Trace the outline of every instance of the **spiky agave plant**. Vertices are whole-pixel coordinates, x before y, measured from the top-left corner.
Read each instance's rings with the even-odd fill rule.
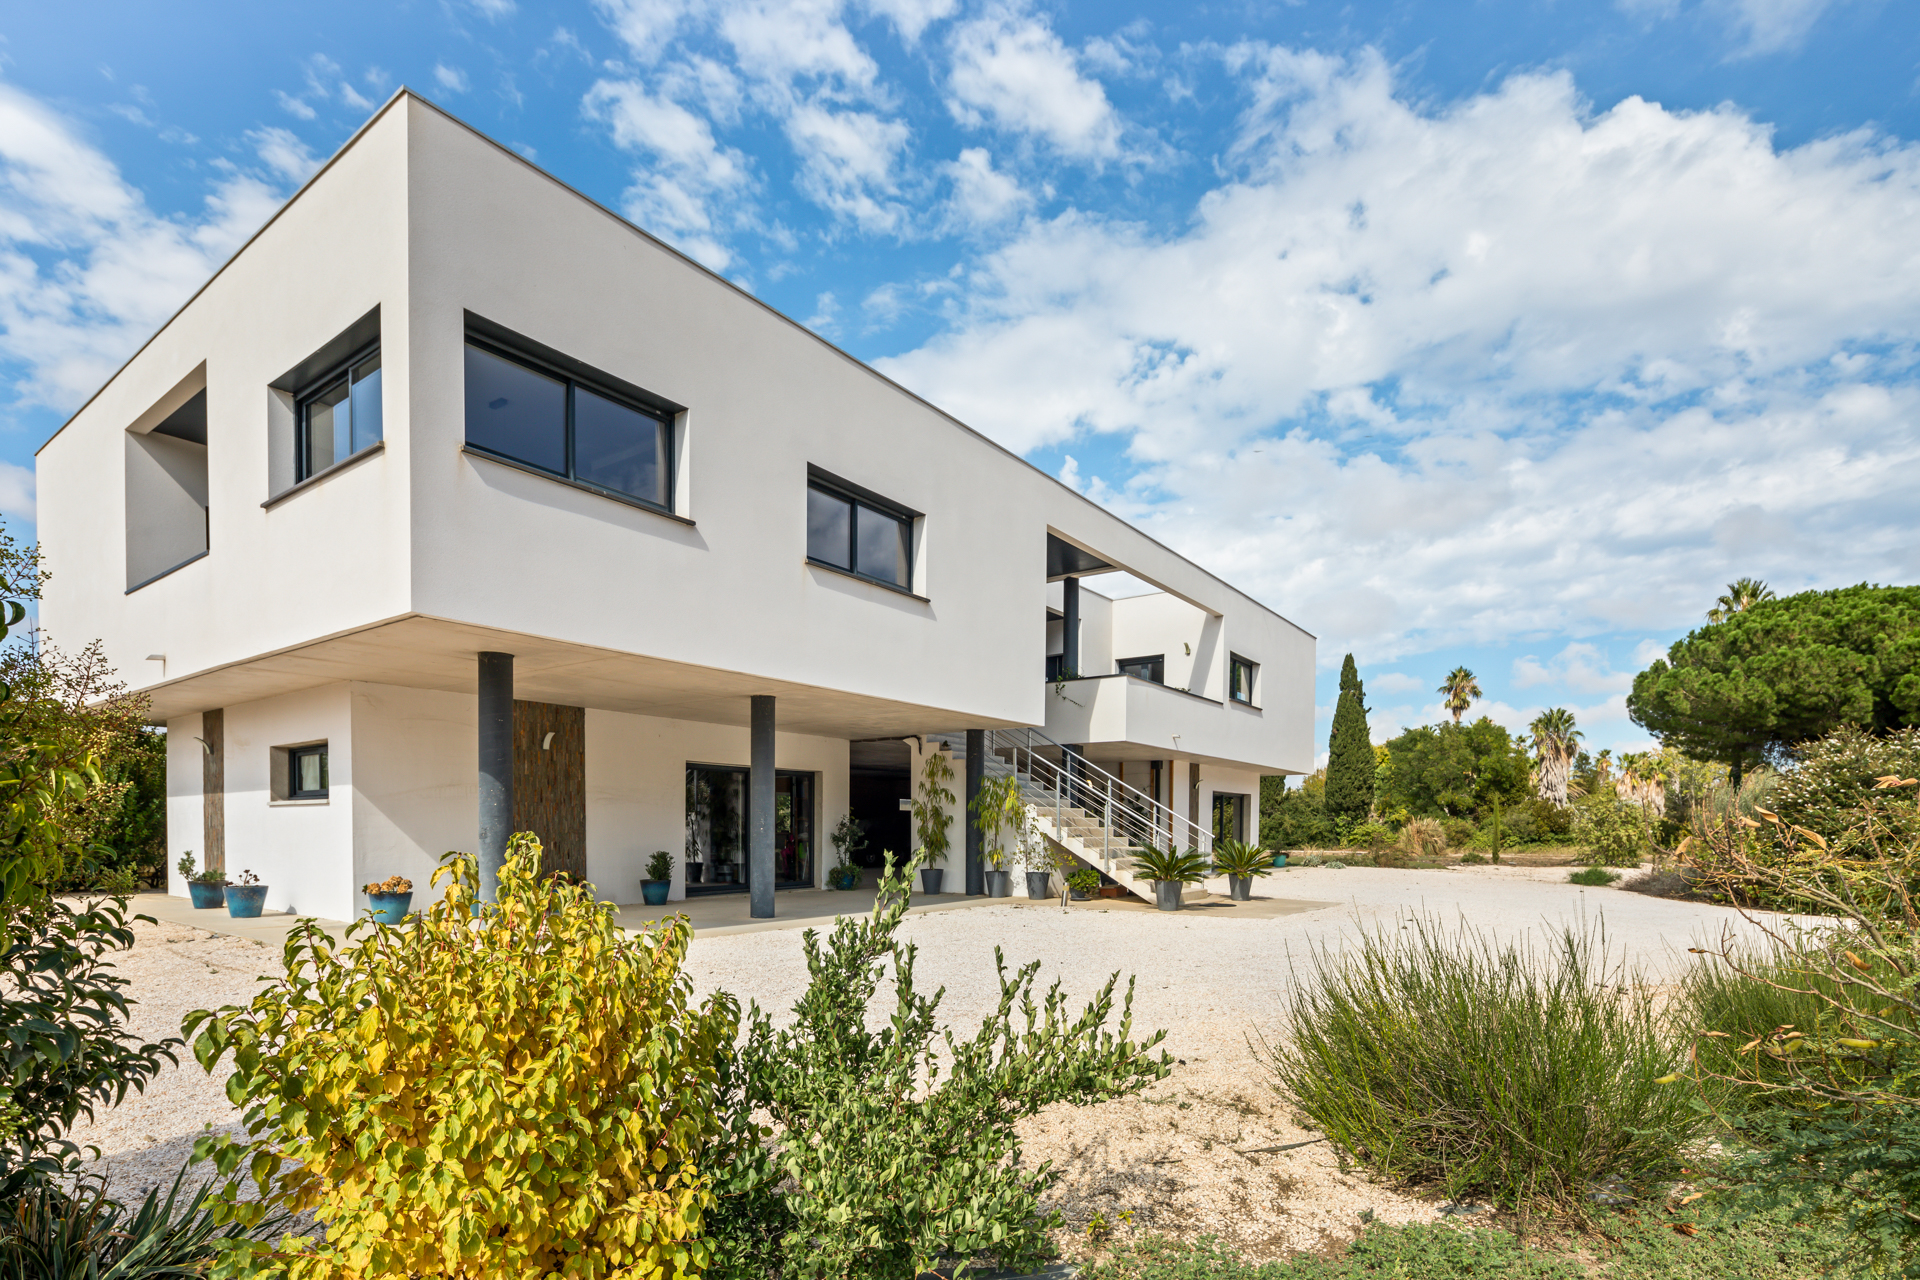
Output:
[[[1185,884],[1199,883],[1207,876],[1208,860],[1196,850],[1164,849],[1150,845],[1137,851],[1132,857],[1133,867],[1137,874],[1156,881]]]
[[[1213,855],[1213,869],[1216,874],[1235,876],[1266,876],[1273,870],[1271,853],[1251,843],[1233,839],[1223,839],[1216,842]]]

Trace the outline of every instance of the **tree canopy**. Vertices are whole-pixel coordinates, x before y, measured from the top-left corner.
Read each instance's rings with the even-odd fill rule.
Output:
[[[1340,692],[1331,726],[1324,802],[1327,816],[1334,821],[1364,822],[1373,804],[1375,760],[1366,719],[1363,684],[1359,677],[1352,653],[1345,656],[1340,681]]]
[[[1692,757],[1727,763],[1737,778],[1747,765],[1791,754],[1797,744],[1819,738],[1848,723],[1878,734],[1920,723],[1920,587],[1860,586],[1758,600],[1690,633],[1636,678],[1626,706],[1634,722]]]
[[[1391,759],[1388,802],[1415,816],[1465,817],[1490,809],[1495,798],[1509,804],[1525,801],[1531,792],[1531,764],[1525,744],[1485,716],[1468,724],[1443,723],[1410,728],[1385,744]]]

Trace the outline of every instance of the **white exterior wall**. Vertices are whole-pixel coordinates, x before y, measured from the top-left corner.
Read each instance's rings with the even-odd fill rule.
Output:
[[[670,900],[685,899],[685,767],[691,763],[744,767],[749,764],[749,733],[738,727],[589,710],[586,718],[587,874],[605,900],[637,903],[646,861],[655,850],[671,852],[674,865]],[[815,773],[814,846],[812,850],[815,887],[821,887],[833,851],[827,835],[848,810],[849,743],[845,740],[776,732],[775,768]]]
[[[204,867],[204,828],[202,716],[194,713],[167,721],[166,830],[167,853],[166,868],[168,892],[175,897],[188,895],[187,882],[176,867],[183,854],[192,853],[194,868]]]
[[[398,874],[412,880],[417,903],[432,898],[431,876],[444,852],[475,852],[478,837],[477,698],[471,695],[358,682],[350,684],[355,772],[344,778],[335,766],[332,782],[336,793],[350,784],[355,802],[351,878],[345,887],[352,897],[349,918],[367,905],[360,886]]]
[[[351,708],[348,685],[335,684],[226,708],[224,712],[225,826],[225,868],[229,880],[237,881],[242,870],[251,870],[268,888],[265,909],[340,919],[353,918],[356,883],[349,880],[355,809]],[[276,800],[272,798],[272,748],[325,740],[329,748],[330,795],[326,800]]]

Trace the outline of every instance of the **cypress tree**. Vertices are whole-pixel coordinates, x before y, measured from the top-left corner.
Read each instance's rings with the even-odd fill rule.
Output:
[[[1341,826],[1366,821],[1373,801],[1376,761],[1367,724],[1364,690],[1351,652],[1345,657],[1340,680],[1340,692],[1331,728],[1324,804],[1328,817]]]

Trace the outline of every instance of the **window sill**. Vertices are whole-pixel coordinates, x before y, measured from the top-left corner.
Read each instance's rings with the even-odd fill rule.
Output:
[[[463,445],[461,452],[467,456],[530,475],[667,519],[694,528],[695,520],[674,513],[653,504],[581,481],[562,476],[538,467],[470,446]]]
[[[867,576],[809,557],[804,561],[807,566],[898,594],[923,603],[931,603],[929,598],[897,585]]]
[[[259,504],[264,509],[270,508],[354,466],[367,459],[384,452],[384,440],[379,440],[362,450],[319,471]]]
[[[208,556],[210,551],[202,551],[172,567],[126,589],[125,594],[130,595]]]
[[[301,807],[324,806],[330,804],[330,798],[326,797],[319,798],[277,799],[269,799],[269,807]]]

